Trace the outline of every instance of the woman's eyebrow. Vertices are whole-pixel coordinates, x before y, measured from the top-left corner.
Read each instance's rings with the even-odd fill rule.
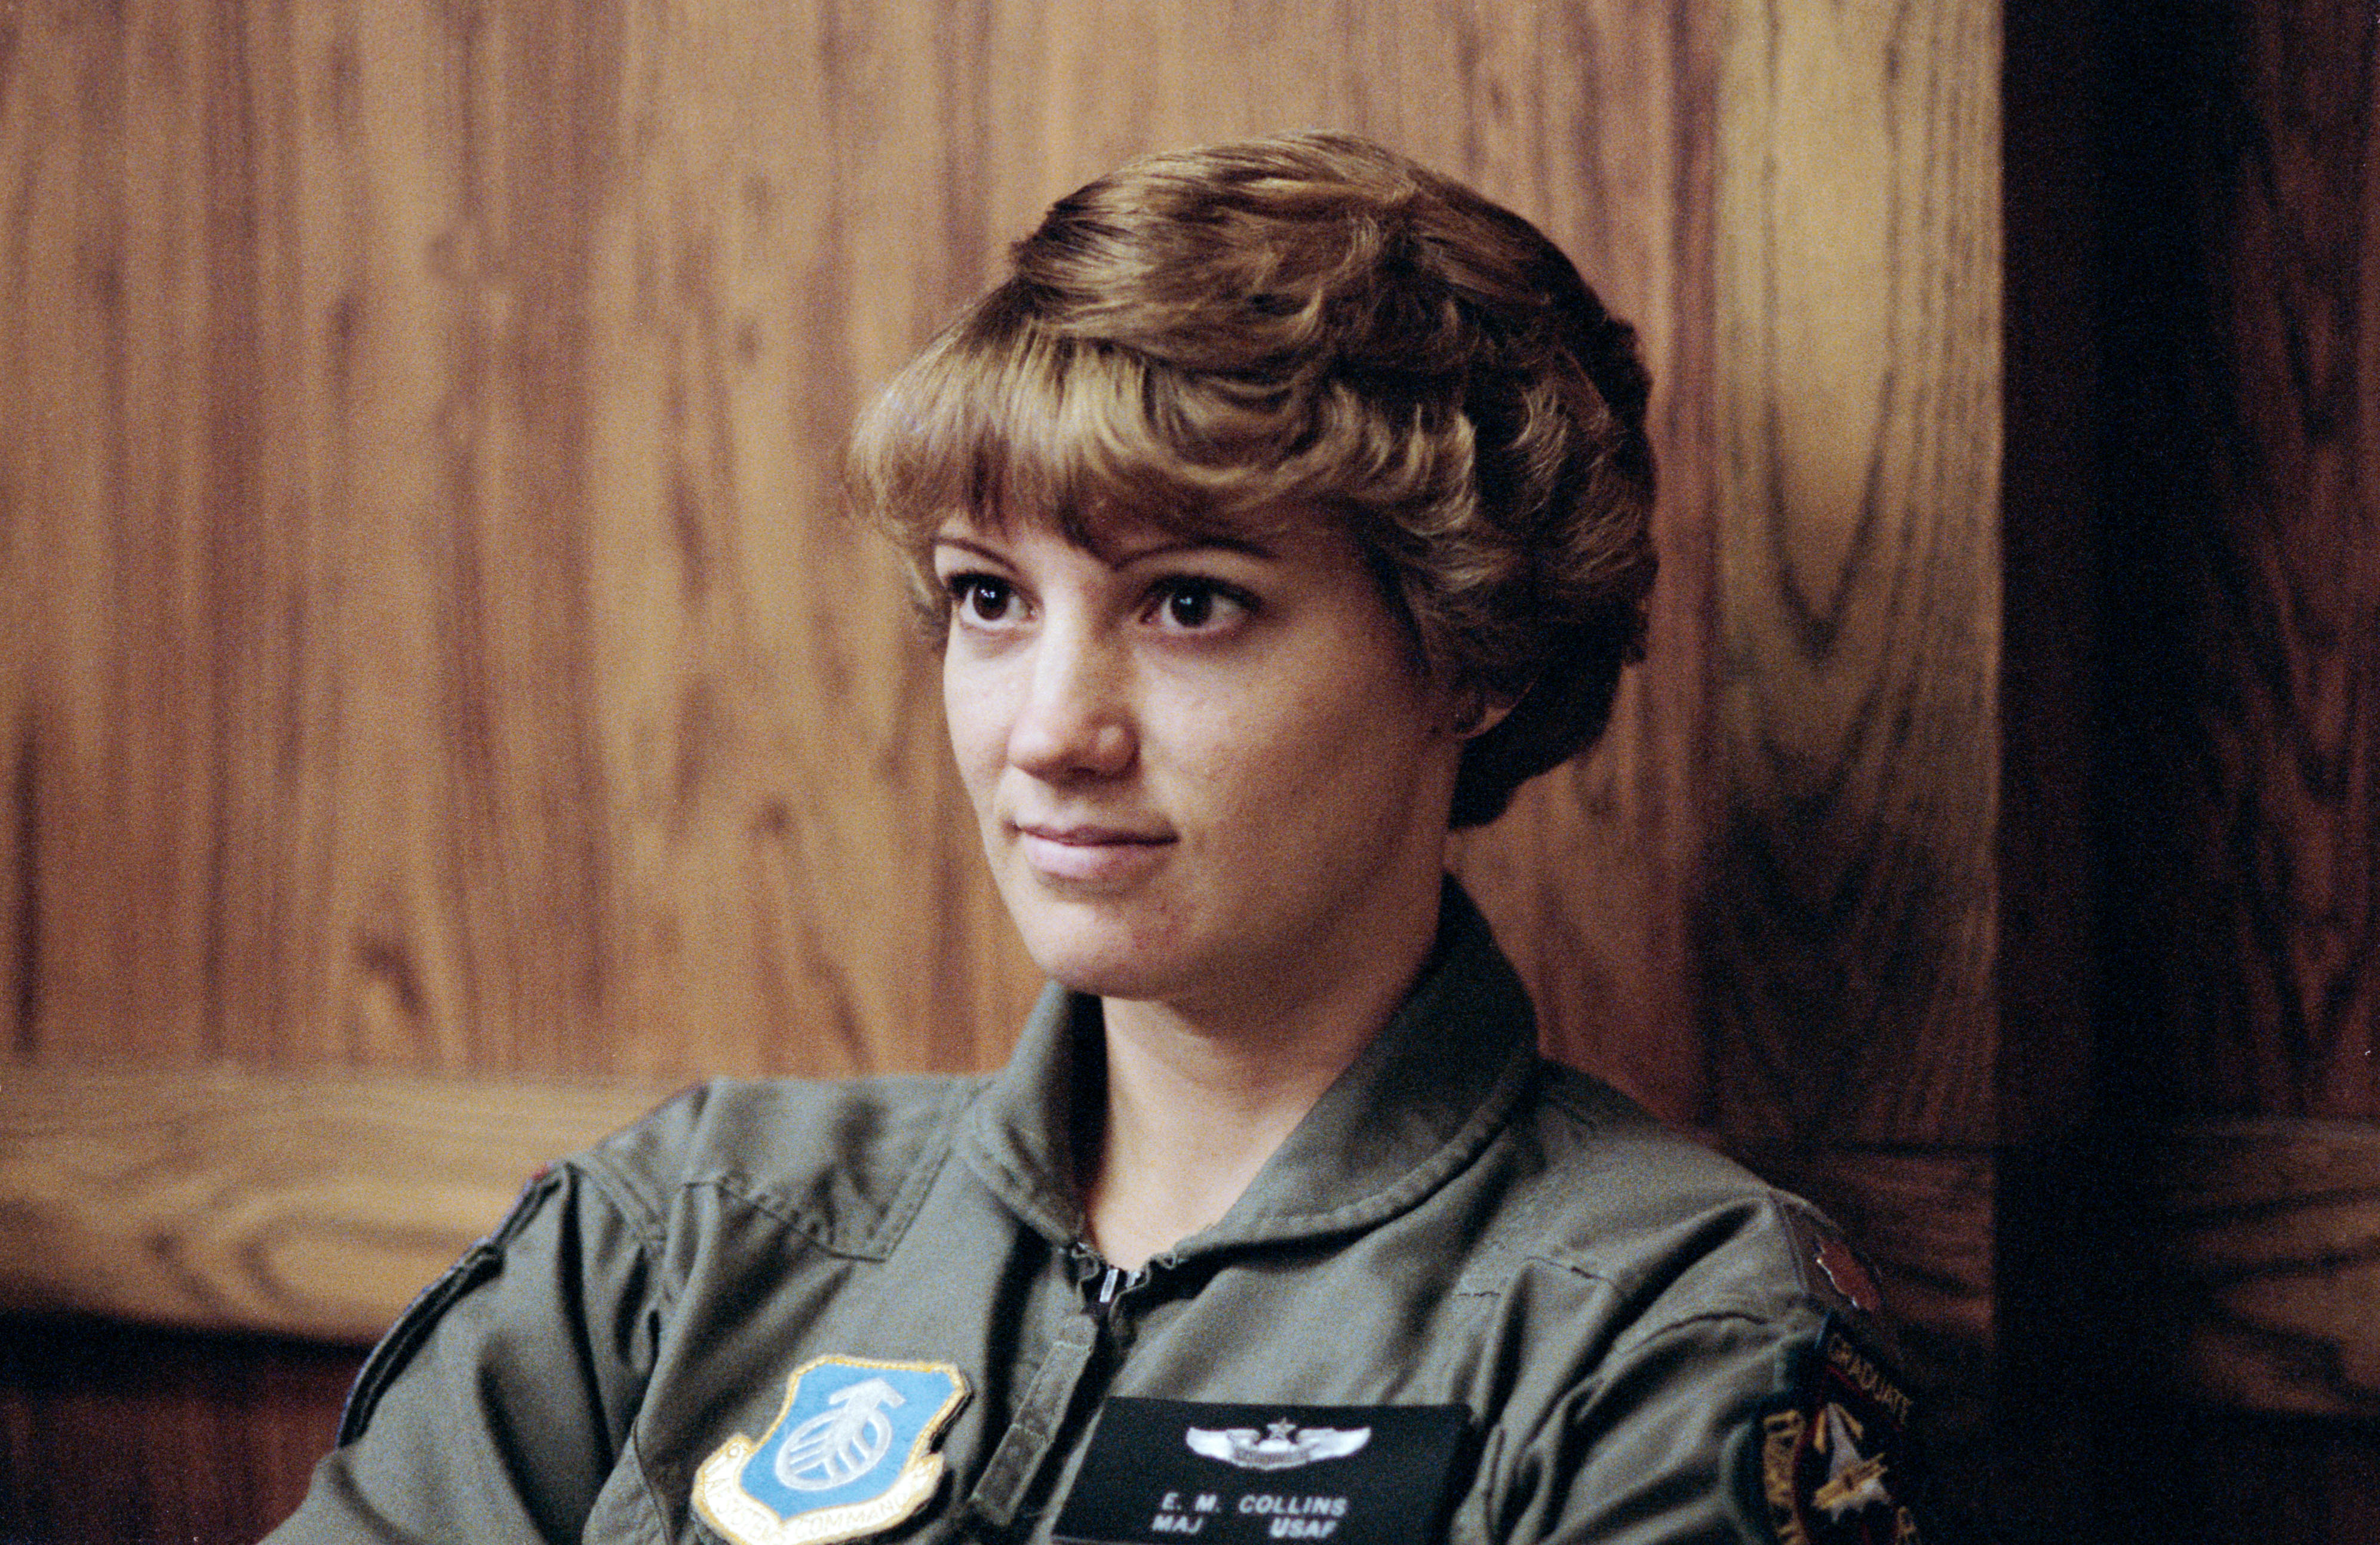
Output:
[[[1251,539],[1219,534],[1212,536],[1190,536],[1161,539],[1144,547],[1113,556],[1099,554],[1110,567],[1119,570],[1158,559],[1204,552],[1228,552],[1264,561],[1274,561],[1278,555],[1273,550]]]
[[[1004,555],[993,548],[967,537],[945,532],[935,535],[931,541],[934,548],[952,547],[970,553],[993,562],[1005,564],[1009,561]]]
[[[1123,553],[1111,554],[1095,547],[1086,549],[1111,569],[1119,571],[1152,561],[1205,552],[1233,553],[1261,561],[1277,561],[1278,554],[1271,548],[1252,539],[1221,534],[1211,536],[1168,536]],[[1009,563],[1009,556],[995,547],[960,533],[940,532],[931,539],[934,548],[949,547],[970,553],[996,563]]]

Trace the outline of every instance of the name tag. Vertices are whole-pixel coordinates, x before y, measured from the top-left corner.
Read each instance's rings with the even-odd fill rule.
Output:
[[[1439,1537],[1451,1480],[1468,1432],[1469,1414],[1463,1406],[1318,1406],[1227,1405],[1118,1397],[1105,1402],[1082,1467],[1053,1528],[1055,1539],[1094,1545],[1252,1545],[1273,1541],[1330,1541],[1331,1545],[1425,1545]]]

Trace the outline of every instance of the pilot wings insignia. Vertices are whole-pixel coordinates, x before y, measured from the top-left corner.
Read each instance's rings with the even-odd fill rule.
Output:
[[[1297,1467],[1319,1460],[1342,1457],[1359,1452],[1370,1440],[1371,1429],[1296,1428],[1289,1419],[1271,1421],[1261,1438],[1255,1428],[1213,1429],[1187,1428],[1184,1441],[1194,1453],[1245,1469],[1268,1471]]]

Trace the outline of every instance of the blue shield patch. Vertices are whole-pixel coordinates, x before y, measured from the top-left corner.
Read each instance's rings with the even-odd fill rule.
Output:
[[[758,1442],[737,1433],[705,1460],[695,1478],[693,1502],[704,1520],[736,1545],[822,1545],[880,1531],[913,1515],[935,1493],[945,1465],[933,1444],[969,1393],[965,1377],[951,1364],[896,1362],[827,1356],[804,1364],[789,1376],[785,1401],[776,1419]]]

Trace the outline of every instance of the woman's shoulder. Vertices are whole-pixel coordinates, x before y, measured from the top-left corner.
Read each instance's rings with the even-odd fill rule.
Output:
[[[725,1199],[777,1216],[834,1249],[865,1253],[880,1243],[948,1158],[954,1125],[987,1080],[980,1077],[920,1075],[832,1079],[715,1078],[683,1090],[629,1126],[565,1162],[627,1210],[662,1227],[689,1197]]]
[[[1696,1429],[1712,1435],[1703,1456],[1739,1524],[1759,1538],[1913,1538],[1925,1490],[1912,1387],[1900,1374],[1898,1341],[1870,1274],[1826,1213],[1587,1075],[1551,1066],[1510,1128],[1509,1204],[1499,1211],[1494,1247],[1480,1253],[1496,1279],[1464,1285],[1495,1293],[1497,1305],[1539,1305],[1550,1394],[1538,1409],[1573,1415],[1609,1400],[1637,1400],[1590,1448],[1586,1474],[1568,1494],[1621,1508],[1682,1453],[1677,1434]],[[1550,1420],[1537,1432],[1539,1445],[1572,1442],[1571,1429]]]
[[[1514,1171],[1507,1225],[1527,1231],[1534,1254],[1604,1281],[1624,1294],[1658,1297],[1657,1319],[1707,1313],[1769,1313],[1787,1304],[1869,1316],[1878,1308],[1873,1282],[1834,1223],[1813,1202],[1767,1182],[1696,1136],[1666,1124],[1607,1083],[1576,1070],[1548,1063],[1545,1078],[1512,1129]]]

